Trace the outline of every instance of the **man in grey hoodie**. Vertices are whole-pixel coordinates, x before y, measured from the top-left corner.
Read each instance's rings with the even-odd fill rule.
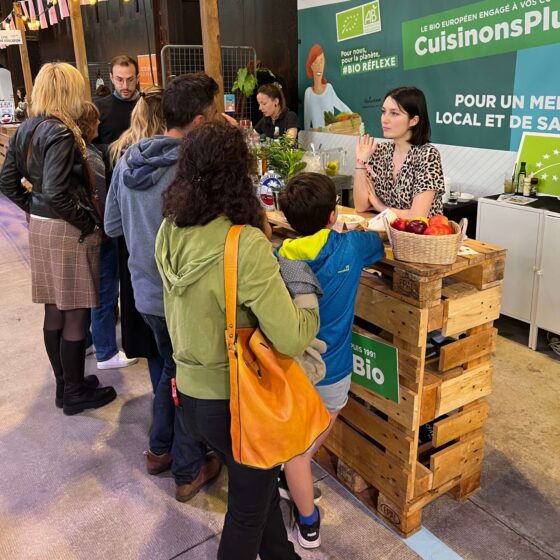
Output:
[[[158,474],[170,468],[176,481],[176,500],[187,501],[205,484],[218,475],[221,465],[214,454],[207,455],[205,447],[182,430],[174,429],[175,418],[174,389],[176,367],[164,313],[163,286],[154,257],[155,239],[162,221],[161,196],[175,178],[181,142],[184,135],[197,126],[216,117],[214,97],[218,90],[216,82],[207,75],[201,73],[178,76],[166,87],[163,97],[163,111],[167,128],[165,134],[145,139],[128,149],[115,168],[107,198],[104,227],[107,234],[112,237],[124,235],[130,255],[128,262],[137,308],[154,334],[160,355],[164,360],[163,373],[154,397],[152,428],[150,434],[150,449],[146,451],[147,469],[150,474]]]

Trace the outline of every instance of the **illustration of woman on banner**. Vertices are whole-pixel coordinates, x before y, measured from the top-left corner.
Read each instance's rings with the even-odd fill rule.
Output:
[[[314,44],[311,48],[309,52],[306,64],[307,76],[313,80],[313,85],[306,89],[304,99],[304,129],[316,129],[342,122],[349,120],[354,115],[349,107],[337,96],[332,85],[328,83],[324,76],[326,60],[322,47],[318,44]],[[334,112],[336,109],[340,114],[335,116]]]

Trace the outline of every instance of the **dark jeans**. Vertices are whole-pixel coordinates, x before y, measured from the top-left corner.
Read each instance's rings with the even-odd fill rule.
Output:
[[[190,435],[174,428],[177,421],[174,402],[172,397],[171,380],[176,376],[176,365],[173,358],[172,345],[166,323],[165,318],[147,314],[142,314],[143,319],[153,332],[155,340],[163,362],[163,371],[154,396],[153,405],[153,421],[150,433],[150,450],[158,454],[171,452],[172,462],[171,470],[177,484],[184,484],[191,483],[198,475],[201,468],[205,462],[206,446],[202,443],[193,439]]]
[[[154,395],[155,395],[159,382],[161,378],[165,362],[162,357],[158,355],[157,357],[151,358],[147,358],[148,367],[153,391]]]
[[[118,265],[117,244],[115,239],[107,239],[102,242],[100,249],[100,272],[99,305],[91,310],[91,334],[96,353],[97,362],[108,360],[117,354],[118,350],[116,338],[116,321],[115,310],[119,289],[119,276]]]
[[[227,467],[229,476],[228,491],[228,507],[218,553],[218,560],[254,560],[259,553],[261,560],[292,560],[300,558],[295,552],[292,544],[288,539],[281,512],[277,482],[279,467],[268,470],[255,469],[240,465],[234,461],[231,448],[229,400],[202,400],[180,394],[181,405],[177,411],[178,420],[177,429],[186,432],[203,441],[218,453]]]

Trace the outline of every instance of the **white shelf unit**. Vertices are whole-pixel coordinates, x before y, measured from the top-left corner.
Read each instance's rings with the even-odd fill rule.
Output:
[[[501,313],[530,324],[529,347],[535,350],[539,327],[560,335],[560,261],[558,249],[560,242],[560,214],[545,210],[515,205],[490,199],[481,198],[478,205],[477,239],[508,248],[506,260]]]

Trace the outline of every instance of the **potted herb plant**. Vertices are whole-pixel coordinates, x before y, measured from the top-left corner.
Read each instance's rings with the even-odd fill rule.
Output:
[[[277,199],[279,194],[284,188],[286,183],[295,175],[300,172],[306,167],[307,163],[302,161],[306,151],[295,141],[287,134],[285,134],[269,144],[265,144],[261,149],[264,153],[269,171],[267,174],[266,184],[271,189],[275,208],[279,208]]]
[[[306,167],[307,163],[302,161],[306,151],[286,133],[275,141],[270,143],[267,148],[267,163],[268,167],[276,171],[285,183],[295,175],[300,172]]]

